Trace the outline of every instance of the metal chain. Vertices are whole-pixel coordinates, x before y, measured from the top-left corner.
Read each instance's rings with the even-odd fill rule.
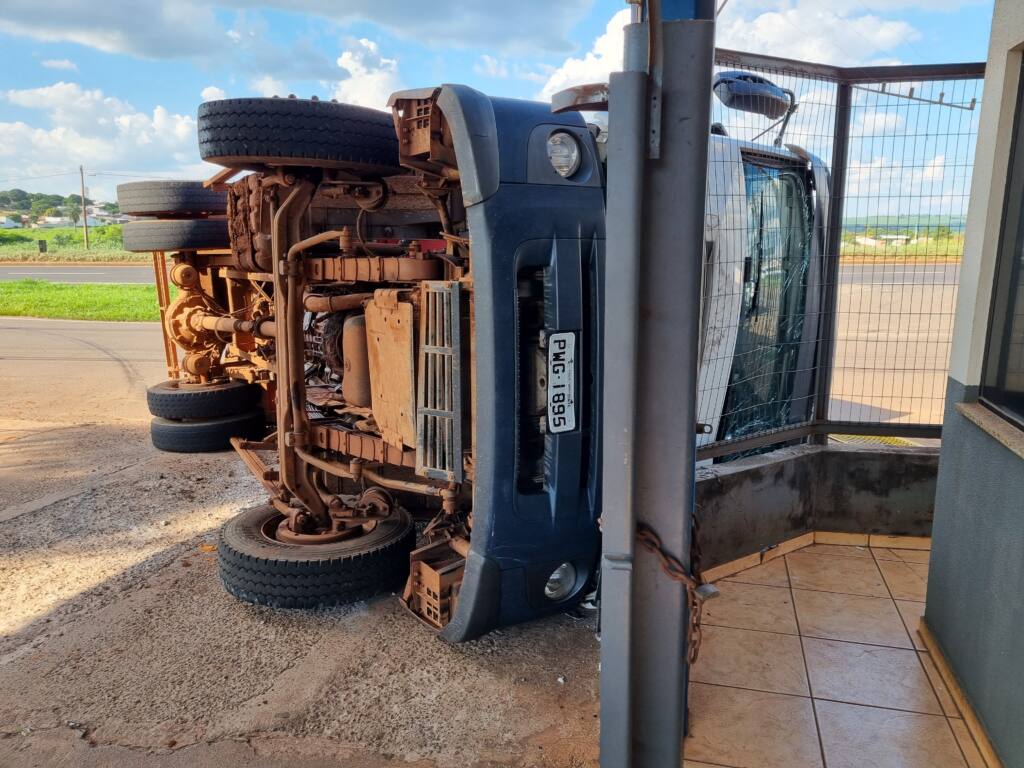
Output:
[[[698,582],[686,569],[680,560],[664,550],[660,537],[650,526],[642,522],[637,522],[637,540],[640,545],[658,558],[662,569],[671,579],[684,585],[688,607],[687,646],[687,659],[689,664],[694,664],[698,656],[702,639],[701,620],[703,599],[698,595]]]

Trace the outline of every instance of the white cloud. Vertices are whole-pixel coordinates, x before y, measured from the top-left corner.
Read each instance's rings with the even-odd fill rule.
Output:
[[[921,40],[921,33],[907,22],[876,15],[872,10],[883,13],[901,9],[951,10],[962,6],[980,4],[986,0],[745,0],[735,0],[727,5],[717,24],[717,46],[837,65],[897,63],[886,53],[905,43]],[[621,10],[612,17],[604,31],[585,54],[568,58],[546,78],[537,98],[547,100],[552,94],[569,86],[592,82],[607,81],[610,72],[621,69],[623,52],[623,27],[629,23],[629,10]]]
[[[265,75],[250,81],[250,87],[260,95],[265,97],[282,96],[286,96],[286,86],[282,81],[269,75]]]
[[[556,67],[542,63],[538,63],[531,66],[527,66],[521,63],[517,63],[514,67],[513,76],[518,79],[542,84],[546,82],[556,70]]]
[[[222,100],[227,97],[224,90],[216,86],[211,85],[203,88],[200,95],[203,101],[209,101]]]
[[[839,14],[831,5],[819,0],[803,0],[795,5],[750,16],[729,15],[731,3],[717,25],[718,44],[722,47],[844,66],[872,63],[877,63],[879,56],[903,43],[917,41],[921,34],[907,22],[887,19],[871,14]]]
[[[0,5],[0,31],[50,42],[72,42],[113,53],[125,53],[145,58],[155,58],[207,60],[214,51],[218,57],[231,54],[222,49],[226,35],[237,43],[246,41],[245,29],[228,29],[217,19],[226,10],[248,14],[254,6],[294,13],[309,13],[339,27],[367,21],[407,40],[438,49],[484,47],[494,50],[529,54],[572,51],[573,46],[568,33],[591,9],[594,0],[519,0],[496,7],[493,0],[463,0],[458,3],[432,3],[421,0],[378,0],[372,4],[361,0],[263,0],[257,4],[247,0],[109,0],[87,3],[76,0],[52,0],[42,12],[36,0],[4,0]],[[273,46],[274,34],[261,32],[262,49],[246,52],[250,57],[276,56],[286,67],[302,63],[287,55],[296,49]],[[298,56],[322,71],[325,58],[314,45],[298,45]],[[265,65],[256,71],[278,71]]]
[[[939,154],[926,161],[922,157],[901,159],[880,154],[872,156],[870,160],[851,159],[847,177],[846,196],[857,209],[847,215],[906,215],[910,213],[949,214],[963,214],[968,197],[963,190],[970,187],[971,169],[969,165],[954,166],[947,175],[946,155]],[[902,194],[893,194],[894,189],[901,190]]]
[[[945,176],[945,172],[946,158],[944,153],[936,156],[924,166],[921,179],[931,182],[940,182],[944,180]]]
[[[42,66],[49,69],[71,71],[77,71],[78,69],[77,65],[72,61],[68,59],[47,59],[40,62]]]
[[[623,27],[630,21],[630,12],[628,8],[618,12],[609,20],[604,33],[595,40],[591,48],[582,58],[570,57],[548,77],[537,98],[548,100],[553,94],[570,86],[587,83],[608,81],[609,73],[621,69],[623,57]]]
[[[248,11],[243,11],[236,14],[231,28],[225,32],[228,43],[220,48],[218,54],[233,61],[237,70],[270,74],[284,81],[330,79],[336,75],[336,66],[332,52],[321,43],[307,37],[301,37],[288,41],[281,41],[279,32],[274,29],[262,15]]]
[[[208,55],[219,40],[217,20],[210,5],[192,0],[106,0],[102,2],[84,3],[79,0],[52,0],[43,10],[35,0],[5,0],[0,6],[0,31],[50,42],[72,42],[110,53],[127,53],[145,58],[177,58]]]
[[[51,85],[37,88],[6,91],[4,95],[7,101],[18,106],[46,111],[54,125],[87,132],[95,124],[100,127],[111,125],[114,116],[130,112],[131,108],[119,99],[105,95],[101,89],[84,89],[78,84],[61,81]]]
[[[348,74],[347,78],[337,83],[332,96],[340,101],[380,109],[385,109],[389,95],[400,88],[397,60],[383,57],[376,42],[364,38],[350,42],[350,49],[344,51],[337,61],[338,66]]]
[[[568,33],[592,8],[594,0],[526,0],[497,4],[492,0],[465,0],[439,3],[420,0],[378,0],[370,4],[364,0],[262,0],[261,6],[315,14],[342,26],[358,22],[370,22],[398,36],[438,49],[484,47],[493,50],[535,55],[539,52],[568,52],[574,47]],[[220,5],[245,8],[251,5],[251,0],[220,0]]]
[[[210,174],[198,160],[195,119],[189,115],[173,114],[160,105],[148,112],[137,110],[129,104],[98,89],[84,89],[77,83],[59,82],[42,88],[11,90],[0,93],[0,101],[40,111],[48,127],[33,126],[21,121],[0,122],[0,177],[13,179],[64,172],[83,164],[87,169],[197,178]],[[53,178],[8,183],[13,186],[44,191],[70,190],[71,180]],[[114,199],[117,178],[97,176],[89,180],[93,196]]]
[[[885,111],[868,110],[861,114],[851,130],[853,134],[866,136],[884,134],[892,134],[903,126],[905,122],[903,116],[895,112]]]
[[[508,65],[503,61],[484,53],[473,66],[474,72],[484,77],[499,78],[507,78],[509,74]]]

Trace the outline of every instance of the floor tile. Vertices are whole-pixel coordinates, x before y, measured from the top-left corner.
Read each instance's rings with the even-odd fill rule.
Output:
[[[780,558],[745,570],[727,577],[727,580],[751,584],[757,584],[770,586],[789,587],[789,578],[784,559]]]
[[[921,564],[928,564],[930,557],[930,551],[924,550],[918,550],[896,549],[875,547],[870,550],[878,560],[890,560]]]
[[[705,625],[702,629],[703,637],[699,658],[691,671],[691,679],[696,682],[726,685],[771,692],[808,696],[809,692],[800,640],[798,636]]]
[[[691,760],[683,760],[683,768],[724,768],[721,766],[716,766],[708,763],[689,761]],[[729,767],[723,767],[726,768],[731,768]]]
[[[817,543],[798,551],[808,554],[825,554],[848,557],[871,558],[871,552],[868,547],[824,544]]]
[[[816,543],[844,545],[865,546],[869,545],[869,535],[861,533],[831,532],[816,531],[814,538]]]
[[[931,538],[927,537],[903,536],[893,536],[873,534],[869,536],[869,545],[872,547],[880,547],[898,549],[910,549],[927,551],[931,549]]]
[[[877,564],[894,599],[903,600],[924,601],[926,596],[928,565],[881,560]]]
[[[915,651],[809,638],[804,638],[803,642],[813,697],[873,706],[935,714],[942,714],[942,709],[934,693]]]
[[[921,663],[933,687],[945,716],[952,718],[960,718],[961,714],[933,660],[929,652],[918,652]]]
[[[691,732],[684,744],[685,755],[695,760],[741,768],[821,768],[822,763],[811,699],[693,683],[690,688]]]
[[[877,560],[882,560],[903,561],[896,552],[897,551],[888,548],[880,547],[871,547],[870,551]]]
[[[790,634],[797,634],[797,628],[790,590],[785,588],[724,581],[717,583],[720,595],[704,604],[703,619],[705,624],[745,629],[760,630]]]
[[[714,583],[720,580],[734,576],[736,574],[757,566],[761,564],[761,553],[758,552],[724,563],[708,568],[701,569],[700,574],[701,580],[705,583]]]
[[[925,603],[921,602],[900,600],[896,600],[896,605],[909,635],[916,649],[921,650],[927,650],[917,631],[921,617],[923,616],[925,608]]]
[[[791,585],[796,588],[888,598],[889,594],[875,561],[870,559],[809,554],[799,552],[787,556]]]
[[[962,768],[966,765],[945,717],[911,713],[832,702],[818,701],[816,707],[828,768]]]
[[[913,647],[900,615],[891,599],[801,590],[794,590],[795,603],[800,632],[804,637],[815,637],[904,648]]]
[[[914,563],[927,565],[930,560],[931,552],[919,550],[892,550],[902,561],[909,563]]]
[[[964,721],[958,719],[952,720],[948,721],[956,739],[966,759],[969,768],[987,768],[986,763],[974,741]]]
[[[765,550],[762,555],[763,561],[768,562],[775,559],[783,557],[788,554],[805,548],[814,544],[814,532],[809,532],[782,542]]]

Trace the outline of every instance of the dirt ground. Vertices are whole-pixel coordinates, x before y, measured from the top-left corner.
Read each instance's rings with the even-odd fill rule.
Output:
[[[324,766],[446,768],[481,766],[564,768],[597,765],[597,648],[593,622],[566,616],[506,629],[460,647],[445,644],[403,611],[393,595],[331,612],[288,612],[243,605],[228,596],[218,583],[215,552],[208,551],[223,520],[261,499],[260,489],[233,455],[177,456],[155,452],[148,441],[144,386],[164,378],[157,326],[0,318],[0,767],[43,766],[296,767]]]

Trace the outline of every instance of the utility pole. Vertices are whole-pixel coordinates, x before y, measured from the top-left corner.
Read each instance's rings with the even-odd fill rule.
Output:
[[[655,555],[636,546],[638,524],[658,535],[662,552],[678,560],[689,571],[696,454],[696,401],[705,195],[715,21],[714,0],[629,0],[634,9],[633,23],[626,27],[624,72],[611,74],[609,100],[605,349],[615,349],[621,363],[604,367],[602,507],[603,527],[600,695],[601,701],[600,761],[602,768],[679,768],[686,711],[688,606],[685,586],[667,575]]]
[[[84,168],[80,164],[80,185],[81,205],[84,239],[84,243],[87,250],[90,248],[89,240],[88,217],[88,212],[85,195],[86,191],[84,181]]]

